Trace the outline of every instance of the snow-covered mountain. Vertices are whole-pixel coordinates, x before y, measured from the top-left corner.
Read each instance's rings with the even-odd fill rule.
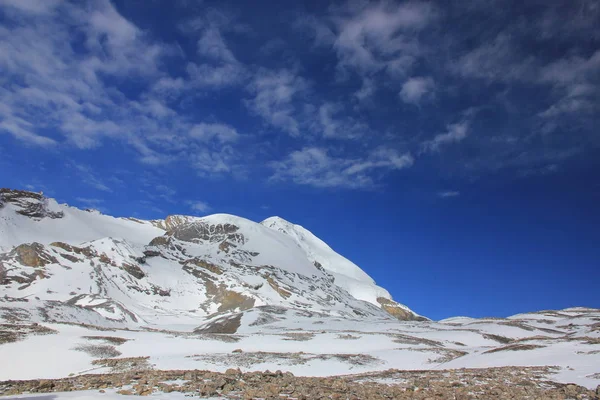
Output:
[[[35,192],[0,189],[0,287],[2,291],[0,306],[4,313],[25,313],[30,321],[72,322],[114,327],[157,326],[168,324],[203,324],[215,319],[261,306],[278,306],[349,318],[420,320],[424,319],[405,306],[395,302],[387,291],[379,286],[360,268],[336,252],[306,229],[275,216],[259,223],[232,215],[218,214],[205,217],[170,216],[163,220],[146,221],[133,218],[114,218],[92,210],[82,210],[62,204]]]
[[[92,210],[79,210],[32,192],[0,189],[0,360],[11,360],[0,364],[0,394],[10,394],[16,383],[3,380],[77,377],[83,379],[91,372],[140,376],[129,372],[177,370],[183,374],[182,385],[199,370],[222,371],[237,368],[247,371],[284,370],[297,375],[320,376],[365,373],[359,377],[396,385],[408,385],[396,370],[423,370],[418,380],[406,387],[408,395],[423,392],[421,398],[431,397],[428,382],[442,376],[448,380],[445,398],[457,398],[462,384],[455,371],[469,375],[472,383],[501,372],[504,378],[493,380],[486,393],[501,393],[496,383],[513,374],[519,390],[547,389],[549,380],[595,387],[600,383],[600,310],[580,307],[556,311],[549,310],[500,318],[452,318],[434,323],[396,302],[363,271],[304,228],[274,216],[260,223],[223,213],[200,218],[176,215],[160,220],[145,221],[133,218],[113,218]],[[138,394],[149,393],[160,388],[154,383],[136,384]],[[34,391],[54,391],[52,382],[34,381]],[[266,397],[250,391],[247,398],[281,398],[278,393]],[[103,390],[107,382],[93,378]],[[484,368],[510,366],[493,372]],[[569,394],[580,389],[567,384]]]

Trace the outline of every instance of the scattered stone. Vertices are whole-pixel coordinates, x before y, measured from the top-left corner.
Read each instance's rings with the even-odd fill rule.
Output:
[[[46,393],[79,390],[103,390],[115,388],[119,394],[147,396],[153,394],[178,392],[190,395],[228,399],[277,399],[284,398],[308,400],[313,399],[414,399],[418,400],[433,399],[533,399],[555,400],[569,398],[576,399],[599,400],[600,387],[595,391],[573,384],[562,384],[547,380],[546,376],[557,371],[552,367],[502,367],[500,368],[445,370],[415,371],[392,370],[334,377],[296,377],[290,373],[265,371],[243,373],[238,369],[230,369],[224,373],[194,370],[144,370],[105,374],[83,375],[53,380],[8,381],[0,382],[0,396],[39,392]],[[177,385],[165,382],[182,382]],[[382,379],[387,383],[379,383]]]

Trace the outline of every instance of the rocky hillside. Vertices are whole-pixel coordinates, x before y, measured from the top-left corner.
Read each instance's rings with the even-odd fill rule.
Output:
[[[360,268],[334,251],[306,229],[276,217],[258,223],[236,216],[219,214],[201,218],[175,215],[162,220],[145,221],[133,218],[113,218],[92,210],[82,210],[61,204],[38,193],[0,188],[0,283],[4,297],[0,299],[0,309],[5,314],[26,314],[29,321],[75,322],[110,327],[154,326],[175,323],[201,324],[260,306],[277,306],[348,318],[420,320],[425,319],[395,301]]]

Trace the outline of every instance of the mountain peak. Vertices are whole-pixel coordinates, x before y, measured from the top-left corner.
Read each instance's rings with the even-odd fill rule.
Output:
[[[389,292],[376,284],[374,280],[361,268],[335,251],[327,244],[307,229],[277,216],[267,218],[260,223],[262,225],[291,237],[304,252],[308,259],[334,277],[335,283],[346,290],[356,298],[381,307],[394,314],[416,315],[407,307],[395,302]]]
[[[40,193],[3,189],[0,193],[0,284],[8,295],[14,298],[36,294],[39,304],[34,307],[46,309],[45,302],[63,307],[67,315],[84,314],[96,323],[103,318],[126,325],[141,322],[161,324],[175,317],[190,321],[267,305],[299,309],[345,317],[419,319],[415,313],[393,301],[386,290],[378,286],[362,269],[334,251],[328,245],[305,228],[278,217],[271,217],[260,223],[230,214],[216,214],[200,217],[173,214],[162,220],[147,221],[134,218],[117,218],[60,204]]]

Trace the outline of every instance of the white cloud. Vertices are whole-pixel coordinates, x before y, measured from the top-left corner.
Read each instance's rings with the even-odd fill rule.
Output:
[[[201,64],[189,63],[186,69],[191,81],[186,89],[216,89],[238,85],[242,82],[246,74],[245,70],[241,65],[236,63],[212,65],[213,64]]]
[[[431,77],[413,77],[408,80],[404,83],[400,92],[400,97],[405,103],[418,104],[426,97],[430,97],[432,93],[435,89],[435,83]]]
[[[436,135],[432,140],[424,142],[422,145],[424,151],[428,151],[432,152],[439,151],[441,147],[452,143],[456,143],[462,141],[468,136],[469,132],[469,121],[464,121],[454,124],[448,125],[446,133]]]
[[[225,42],[219,30],[215,27],[211,26],[204,31],[197,43],[197,48],[199,53],[216,61],[227,63],[237,63],[237,60]]]
[[[502,32],[495,37],[492,41],[488,41],[463,54],[455,61],[450,63],[449,67],[451,71],[465,78],[473,78],[504,82],[517,81],[529,81],[534,79],[535,69],[535,61],[532,57],[525,54],[521,54],[513,36],[508,33]]]
[[[105,201],[101,199],[91,198],[78,197],[75,199],[79,202],[84,204],[88,206],[96,206],[101,204]]]
[[[108,192],[114,191],[108,186],[99,178],[96,175],[93,171],[91,167],[85,165],[73,163],[74,164],[70,164],[70,167],[73,167],[74,172],[78,174],[82,181],[84,183],[101,191]]]
[[[600,106],[592,100],[589,100],[582,97],[565,96],[565,97],[559,100],[543,111],[537,114],[540,116],[547,119],[560,117],[564,115],[571,115],[583,113],[593,113],[600,110]]]
[[[589,79],[591,74],[595,74],[600,68],[600,50],[598,50],[588,58],[575,56],[577,57],[564,58],[557,60],[546,65],[541,69],[540,78],[541,82],[547,82],[559,85],[568,85],[579,82],[585,82]]]
[[[354,97],[361,103],[367,103],[372,100],[372,97],[376,94],[377,87],[374,79],[370,78],[363,78],[361,88],[354,93]]]
[[[19,15],[9,28],[0,28],[0,65],[8,78],[20,83],[9,86],[0,92],[0,102],[10,113],[3,112],[5,127],[11,128],[11,133],[31,142],[39,144],[49,144],[55,139],[44,139],[35,131],[54,127],[76,146],[85,149],[97,146],[103,137],[124,138],[134,133],[129,128],[137,126],[151,127],[149,123],[131,122],[139,117],[139,110],[133,110],[137,103],[129,101],[120,91],[103,84],[103,74],[121,76],[133,72],[142,76],[158,74],[158,58],[167,51],[166,47],[149,43],[141,31],[122,17],[108,1],[95,1],[86,8],[71,3],[60,3],[55,13],[34,22],[29,20],[28,14]],[[83,38],[81,52],[75,52],[70,39],[76,34]],[[26,119],[29,129],[22,124]],[[22,130],[30,131],[27,135]]]
[[[239,135],[235,128],[225,124],[215,123],[201,123],[193,126],[190,132],[190,136],[201,141],[206,142],[210,141],[214,139],[222,143],[236,141],[239,137]]]
[[[194,128],[187,116],[170,106],[186,91],[230,85],[239,79],[244,69],[235,60],[218,31],[210,31],[199,39],[199,52],[210,64],[190,64],[187,77],[171,76],[165,69],[164,59],[174,54],[174,46],[153,41],[150,36],[120,14],[109,0],[95,0],[87,2],[52,2],[0,1],[0,8],[12,22],[0,27],[0,68],[5,79],[12,84],[0,87],[0,133],[7,133],[28,144],[46,147],[65,145],[84,150],[100,147],[107,141],[120,141],[135,152],[139,161],[148,165],[162,165],[178,159],[196,164],[195,147],[190,144],[199,141],[187,134]],[[223,170],[220,160],[221,143],[235,139],[235,133],[216,124],[208,133],[217,139],[209,148],[200,149],[204,153],[217,152],[214,158],[217,165],[203,166],[203,170]],[[133,94],[119,82],[133,78],[141,93]],[[91,184],[103,191],[109,188],[102,183]]]
[[[21,140],[30,145],[42,146],[43,147],[54,146],[57,144],[54,139],[44,136],[36,134],[32,132],[33,126],[32,124],[18,117],[7,118],[4,116],[6,119],[0,122],[0,133],[7,132],[17,139]]]
[[[186,202],[190,209],[193,211],[201,213],[205,213],[211,210],[211,208],[208,203],[207,203],[203,201],[196,200],[192,201],[188,201]]]
[[[396,76],[400,72],[404,73],[407,68],[422,51],[414,33],[423,29],[431,23],[436,17],[436,11],[430,3],[420,2],[406,2],[400,3],[380,2],[355,9],[352,4],[348,9],[340,9],[340,15],[333,16],[337,34],[334,45],[338,58],[338,69],[343,73],[352,70],[364,76],[387,68],[391,75]]]
[[[357,139],[370,131],[367,125],[358,121],[351,117],[338,115],[344,111],[343,106],[338,103],[334,103],[326,102],[319,109],[318,116],[321,127],[322,133],[325,138],[350,139]]]
[[[449,198],[461,196],[459,191],[441,191],[443,192],[438,192],[438,197],[445,198]]]
[[[37,15],[42,15],[50,13],[53,11],[61,0],[46,0],[42,1],[36,0],[0,0],[0,7],[7,7],[8,9],[12,8],[17,10],[21,12],[29,13]]]
[[[597,79],[597,72],[600,68],[600,49],[587,58],[583,57],[562,58],[546,65],[540,71],[539,78],[540,82],[553,85],[560,96],[555,102],[546,109],[538,114],[542,118],[548,119],[574,115],[580,116],[584,114],[593,115],[600,112],[600,105],[597,100],[600,93],[600,83]]]
[[[372,151],[364,158],[347,158],[330,156],[326,149],[317,147],[308,147],[292,152],[282,161],[272,163],[271,167],[275,170],[270,181],[285,181],[289,180],[297,184],[326,188],[372,189],[378,185],[372,174],[404,169],[411,166],[415,160],[409,153],[401,154],[392,149],[378,148]]]
[[[336,39],[336,36],[332,29],[325,22],[313,15],[304,15],[296,20],[293,27],[300,31],[307,32],[311,37],[315,46],[332,47]]]
[[[400,154],[396,151],[390,148],[381,147],[371,151],[366,160],[358,161],[354,163],[344,170],[344,173],[351,175],[359,174],[366,171],[380,168],[394,170],[400,170],[412,166],[414,162],[414,158],[410,153]]]
[[[255,113],[261,117],[272,126],[281,130],[292,136],[300,136],[300,124],[295,116],[296,109],[295,102],[308,88],[307,82],[302,78],[298,76],[291,71],[284,69],[276,71],[261,69],[255,76],[247,89],[255,96],[246,102],[247,106]]]
[[[220,149],[212,151],[204,148],[196,150],[191,157],[192,161],[192,165],[200,176],[217,176],[225,174],[236,174],[240,160],[239,154],[230,146],[225,146]]]
[[[199,36],[197,42],[197,52],[201,59],[196,62],[189,62],[186,67],[186,71],[189,77],[189,82],[184,83],[175,81],[165,81],[158,86],[159,89],[192,91],[199,90],[218,89],[240,85],[246,79],[249,72],[243,64],[239,62],[224,37],[224,33],[239,33],[245,30],[243,25],[236,23],[232,16],[215,9],[210,9],[204,14],[181,25],[180,29],[189,36]]]
[[[154,184],[150,186],[153,191],[158,193],[157,196],[169,202],[174,203],[176,202],[175,197],[177,193],[175,190],[168,186],[163,184]]]

